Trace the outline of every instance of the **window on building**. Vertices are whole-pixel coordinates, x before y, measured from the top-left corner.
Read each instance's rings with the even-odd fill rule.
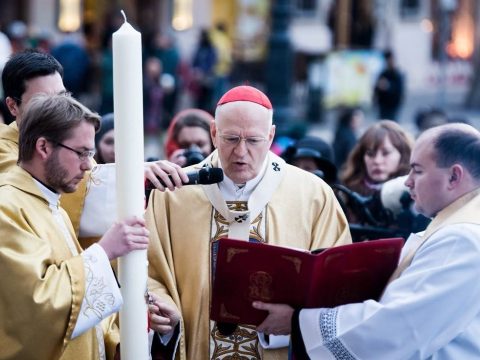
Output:
[[[432,43],[432,57],[435,59],[441,59],[443,54],[452,59],[470,59],[473,53],[474,48],[475,26],[475,20],[473,16],[475,12],[475,0],[458,0],[453,7],[443,7],[437,2],[432,3],[433,40]]]
[[[59,8],[58,25],[59,29],[63,32],[74,32],[79,30],[81,25],[82,19],[82,5],[80,0],[59,0]]]
[[[421,11],[421,7],[420,0],[402,0],[399,2],[400,10],[400,15],[402,19],[406,20],[411,19],[415,19],[419,16]]]
[[[302,14],[313,14],[316,12],[317,4],[317,0],[296,0],[295,3],[295,7],[297,12]]]
[[[178,31],[186,30],[192,27],[193,23],[193,0],[174,0],[172,23],[172,28]]]

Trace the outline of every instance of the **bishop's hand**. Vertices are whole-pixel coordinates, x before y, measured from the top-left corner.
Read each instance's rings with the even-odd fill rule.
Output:
[[[162,301],[157,295],[153,293],[149,293],[150,299],[148,306],[150,323],[150,328],[155,331],[163,335],[171,334],[174,331],[180,320],[180,314],[177,309],[173,306]]]
[[[265,310],[269,313],[265,320],[257,327],[257,332],[262,332],[268,335],[286,335],[290,334],[291,330],[291,321],[294,310],[292,307],[286,304],[276,304],[266,303],[258,301],[254,301],[252,304],[253,307],[260,310]]]

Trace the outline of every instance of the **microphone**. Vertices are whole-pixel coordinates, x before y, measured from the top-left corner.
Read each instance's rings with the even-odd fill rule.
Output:
[[[411,202],[408,190],[404,183],[407,176],[402,176],[388,180],[384,183],[379,191],[370,196],[364,196],[359,194],[340,184],[334,184],[332,187],[342,192],[351,200],[354,211],[370,224],[377,226],[384,223],[391,223]],[[405,199],[409,201],[404,205]]]
[[[218,183],[222,181],[224,176],[222,168],[205,167],[200,169],[188,172],[185,174],[188,176],[189,182],[187,183],[183,183],[183,185],[206,185]],[[148,179],[146,182],[146,190],[151,190],[156,188]],[[157,178],[164,187],[165,185],[161,179]]]
[[[358,221],[362,224],[369,224],[375,226],[384,226],[386,222],[390,222],[391,215],[382,205],[379,193],[375,193],[370,196],[364,196],[340,184],[335,184],[331,187],[347,195],[351,202],[348,206],[358,218]]]
[[[351,190],[345,186],[340,184],[334,184],[332,187],[339,190],[344,193],[354,201],[358,204],[362,206],[366,205],[370,203],[374,200],[374,196],[364,196],[352,190]]]
[[[392,211],[394,215],[398,214],[403,208],[402,199],[405,195],[409,196],[408,189],[404,183],[408,175],[407,175],[387,180],[382,186],[379,193],[369,196],[364,196],[359,194],[340,184],[335,184],[333,187],[343,192],[354,201],[362,206],[370,204],[374,202],[379,202],[384,208]]]
[[[405,205],[408,206],[412,201],[409,194],[409,190],[405,183],[406,179],[409,175],[405,175],[389,180],[383,184],[380,195],[382,204],[384,207],[392,211],[395,216],[399,214],[405,207]],[[405,199],[408,203],[404,205]]]

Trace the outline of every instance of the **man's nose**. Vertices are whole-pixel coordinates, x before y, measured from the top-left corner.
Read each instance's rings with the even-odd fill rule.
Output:
[[[88,171],[92,169],[93,167],[93,159],[89,158],[88,158],[83,161],[82,161],[81,165],[81,169],[85,171]]]
[[[413,180],[411,178],[412,172],[410,171],[404,183],[406,187],[411,188],[413,187]]]
[[[247,142],[243,140],[242,138],[236,146],[235,146],[234,150],[236,154],[244,154],[246,153],[248,149],[247,148]]]

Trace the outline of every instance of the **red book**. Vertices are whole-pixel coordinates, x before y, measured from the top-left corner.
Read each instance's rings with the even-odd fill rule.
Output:
[[[297,308],[335,307],[343,304],[361,302],[368,299],[379,299],[391,275],[397,266],[404,239],[395,238],[361,242],[325,249],[316,254],[305,251],[265,244],[229,239],[221,239],[212,243],[213,272],[214,276],[210,317],[217,322],[258,325],[268,316],[266,311],[254,309],[250,304],[256,300],[272,303],[285,303]]]

